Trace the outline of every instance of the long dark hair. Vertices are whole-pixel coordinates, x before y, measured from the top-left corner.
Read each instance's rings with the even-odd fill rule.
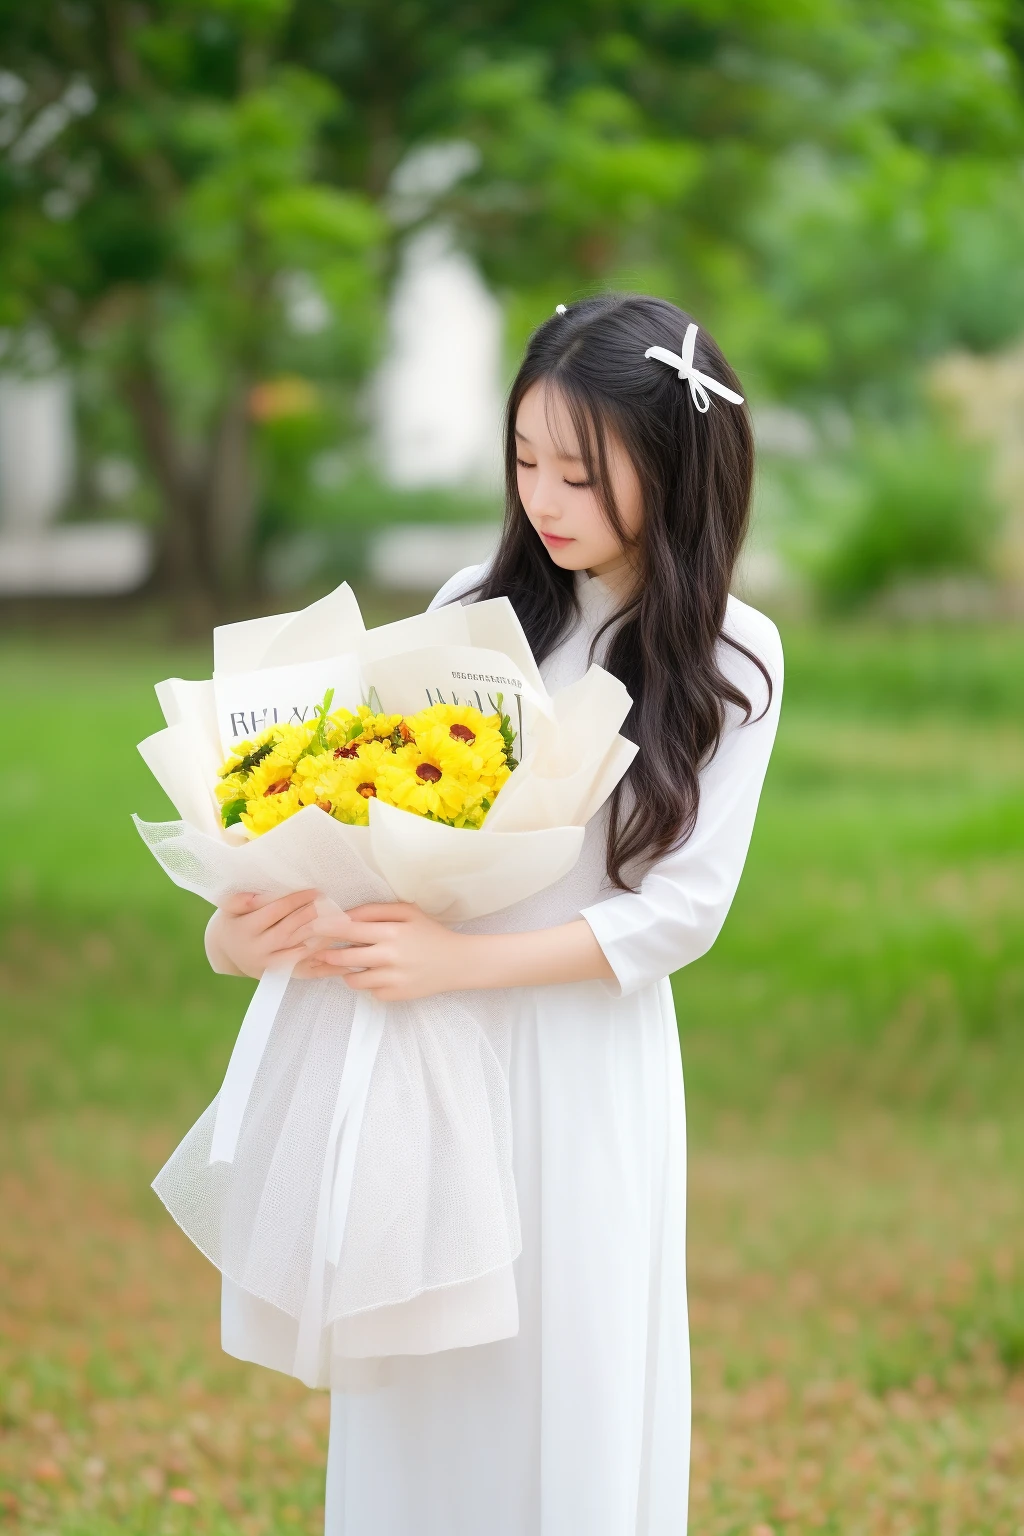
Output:
[[[532,336],[509,395],[506,418],[506,512],[500,544],[477,596],[510,598],[538,662],[550,654],[579,615],[574,575],[553,564],[527,517],[517,487],[515,427],[520,403],[531,386],[542,380],[555,389],[568,410],[587,473],[639,577],[634,592],[596,636],[612,629],[605,666],[625,684],[634,702],[623,730],[641,749],[611,801],[606,869],[612,885],[629,890],[626,869],[652,863],[686,840],[694,828],[699,802],[699,772],[719,746],[728,703],[750,720],[752,704],[719,668],[715,650],[722,639],[748,657],[764,675],[771,698],[771,679],[761,660],[723,632],[730,577],[748,525],[754,458],[753,436],[747,409],[712,396],[707,414],[698,411],[676,371],[643,355],[654,344],[679,353],[690,316],[666,301],[642,296],[614,295],[585,299],[543,323]],[[635,538],[628,536],[611,493],[607,468],[607,434],[617,436],[632,461],[642,489],[642,524]],[[697,332],[694,362],[698,369],[740,393],[737,377],[704,329]]]

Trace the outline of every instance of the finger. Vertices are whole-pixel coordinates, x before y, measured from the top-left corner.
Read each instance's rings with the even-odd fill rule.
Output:
[[[377,969],[394,963],[394,955],[388,950],[383,952],[379,946],[349,946],[341,949],[328,949],[320,952],[323,962],[336,969],[352,971],[368,969]]]
[[[236,893],[225,898],[219,905],[219,910],[231,916],[241,916],[253,910],[260,900],[254,893]]]
[[[256,933],[262,933],[303,906],[313,904],[318,894],[315,890],[307,889],[272,900],[250,914],[252,930]]]
[[[272,969],[276,970],[283,969],[289,965],[296,965],[307,957],[305,949],[301,946],[290,949],[284,949],[278,952],[274,952],[270,958],[270,963],[264,968],[268,970]]]
[[[304,959],[298,960],[293,969],[293,975],[299,979],[329,979],[336,982],[341,979],[336,971],[319,963],[319,957],[315,955],[311,956],[307,954]]]
[[[263,932],[261,941],[279,945],[303,938],[310,932],[316,915],[316,910],[314,904],[307,904],[282,919]]]
[[[373,945],[392,934],[393,928],[377,922],[358,923],[349,919],[347,913],[326,918],[318,917],[310,929],[316,936],[345,941],[350,944]]]
[[[382,991],[398,987],[398,978],[393,971],[381,970],[375,971],[341,973],[341,978],[351,990],[378,994]]]
[[[372,903],[349,909],[346,915],[355,921],[373,922],[388,921],[407,921],[416,916],[421,915],[420,909],[414,904],[408,903],[394,902],[392,903]]]
[[[338,910],[323,912],[317,903],[314,932],[325,937],[348,939],[353,925],[348,913]]]

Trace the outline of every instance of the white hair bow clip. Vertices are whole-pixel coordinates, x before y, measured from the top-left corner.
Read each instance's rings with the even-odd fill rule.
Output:
[[[706,413],[710,405],[708,390],[735,404],[743,404],[744,397],[707,375],[696,370],[693,365],[694,350],[698,327],[695,322],[687,326],[680,356],[663,347],[653,346],[644,353],[645,359],[654,358],[678,370],[678,379],[687,381],[693,403],[699,412]]]

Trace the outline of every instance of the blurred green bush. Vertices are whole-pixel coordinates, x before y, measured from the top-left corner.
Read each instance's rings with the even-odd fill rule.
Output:
[[[992,551],[1004,518],[991,490],[991,467],[987,453],[960,440],[939,417],[921,410],[884,422],[827,422],[813,453],[789,460],[767,456],[762,462],[757,514],[760,543],[776,547],[824,613],[848,613],[898,598],[909,589],[921,591],[939,583],[963,591],[988,592],[993,570]]]
[[[998,519],[986,481],[984,456],[957,443],[927,422],[898,432],[890,429],[873,434],[858,445],[854,473],[857,482],[853,509],[817,572],[819,588],[828,605],[840,609],[854,608],[905,578],[985,572],[991,540]]]

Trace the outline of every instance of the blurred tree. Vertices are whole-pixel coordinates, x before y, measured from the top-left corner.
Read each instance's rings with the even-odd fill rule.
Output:
[[[368,0],[299,0],[290,34],[296,57],[317,65],[343,92],[349,112],[330,142],[334,175],[380,199],[392,187],[392,210],[401,218],[448,217],[506,293],[521,331],[571,293],[612,282],[655,289],[705,315],[740,362],[774,392],[858,394],[889,404],[926,356],[954,344],[989,347],[1024,328],[1024,209],[1020,172],[1024,127],[1017,48],[1024,37],[1021,0],[621,0],[422,0],[402,4]],[[414,146],[463,138],[479,151],[475,169],[429,196],[430,165],[423,165],[424,195],[395,194],[395,174]]]
[[[101,352],[132,416],[162,503],[162,573],[176,593],[201,602],[245,586],[250,578],[254,507],[252,419],[309,410],[314,395],[302,381],[254,394],[254,384],[297,363],[353,377],[366,371],[377,286],[375,258],[383,223],[366,194],[333,188],[317,175],[317,145],[325,127],[342,109],[334,86],[282,56],[290,0],[173,0],[95,5],[66,0],[0,0],[0,145],[0,325],[6,329],[9,358],[29,365],[56,346],[65,357]]]
[[[884,413],[909,396],[922,359],[952,346],[991,347],[1024,330],[1022,0],[511,0],[35,0],[0,0],[0,323],[30,351],[40,324],[63,351],[107,349],[166,507],[165,569],[176,583],[216,591],[246,580],[253,516],[249,413],[253,383],[278,373],[355,380],[368,365],[377,318],[377,259],[420,222],[446,220],[508,299],[513,343],[560,299],[610,283],[651,289],[686,304],[712,326],[754,389],[811,402],[830,396]],[[258,397],[263,420],[312,397],[287,387]],[[316,433],[294,433],[295,455]]]

